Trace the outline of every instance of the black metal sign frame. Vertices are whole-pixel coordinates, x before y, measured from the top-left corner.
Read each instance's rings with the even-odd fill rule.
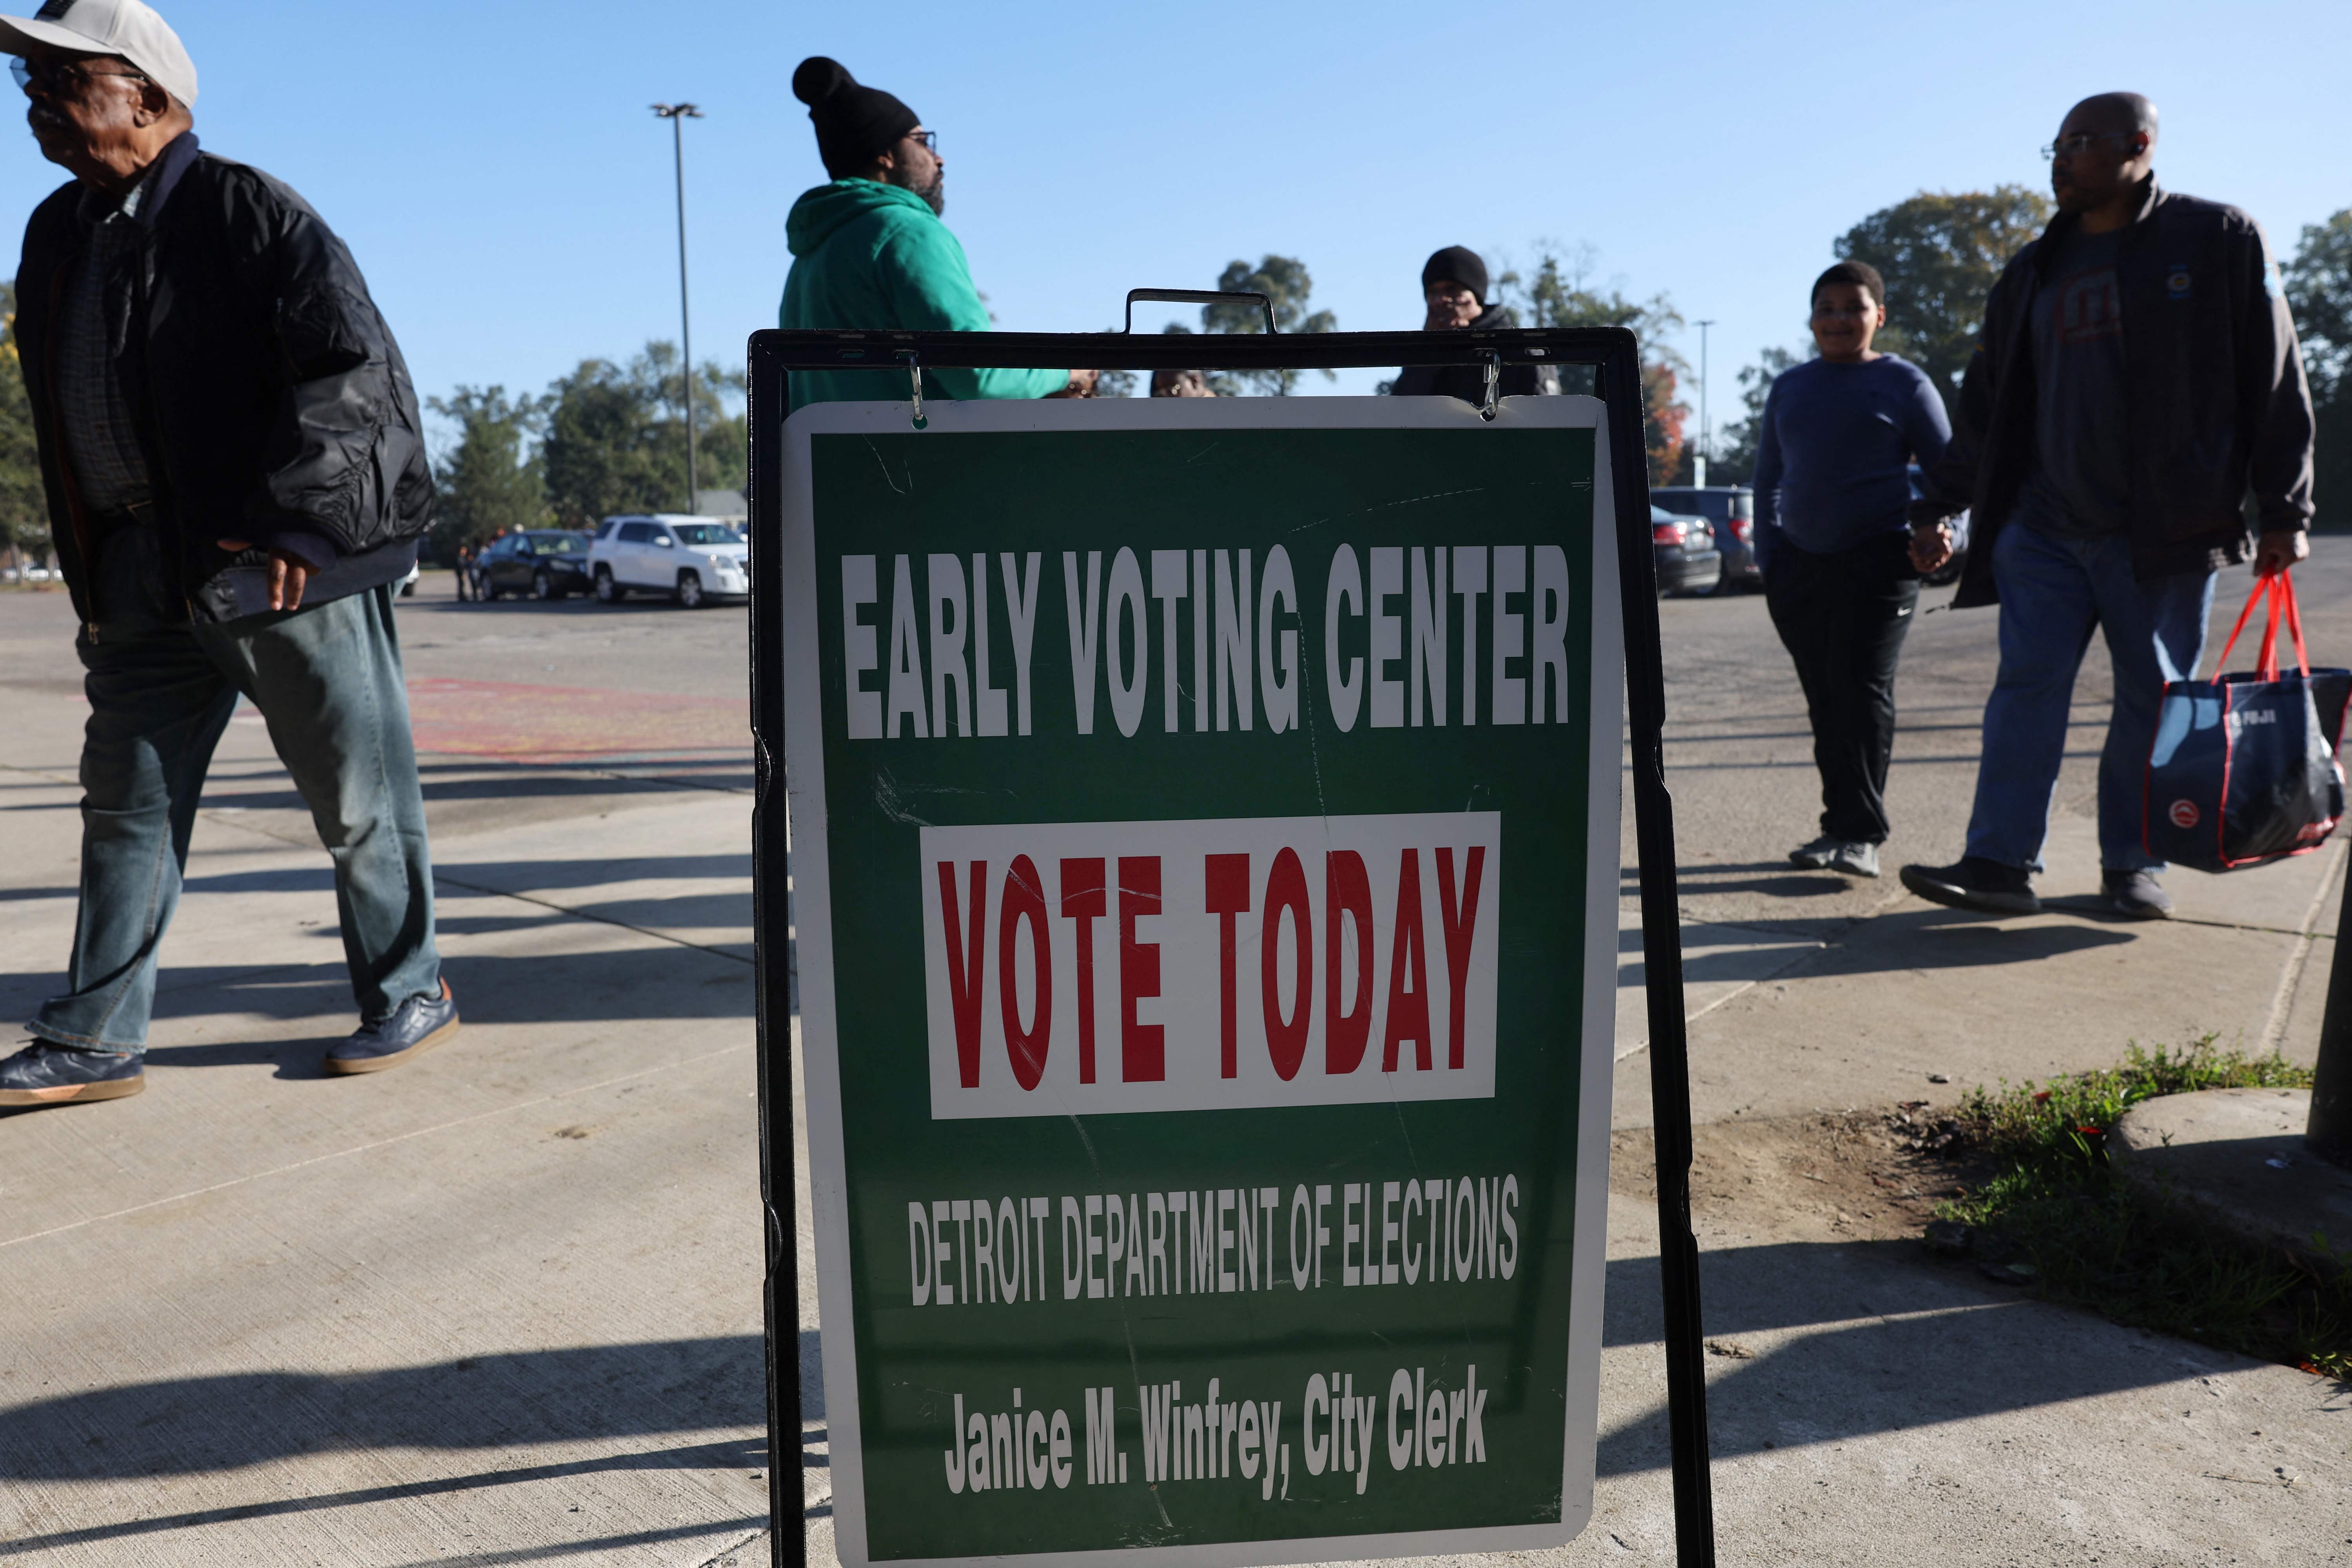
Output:
[[[1696,1243],[1690,1222],[1691,1123],[1672,804],[1663,773],[1664,687],[1637,339],[1623,328],[1349,333],[1150,335],[807,331],[755,332],[748,342],[749,500],[751,528],[751,715],[755,746],[754,889],[761,1166],[766,1236],[765,1309],[773,1563],[797,1568],[806,1562],[802,1420],[794,1095],[789,1059],[793,997],[773,987],[790,928],[782,682],[783,607],[782,450],[790,375],[796,371],[903,370],[919,399],[920,368],[1323,369],[1424,365],[1590,367],[1607,412],[1619,558],[1651,1064],[1677,1562],[1685,1568],[1712,1568],[1715,1559]]]

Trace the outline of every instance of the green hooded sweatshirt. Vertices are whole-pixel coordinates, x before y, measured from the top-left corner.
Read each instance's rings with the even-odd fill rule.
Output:
[[[921,197],[908,189],[864,179],[844,179],[804,192],[787,218],[787,246],[793,257],[778,319],[783,329],[840,328],[984,331],[991,324],[960,243]],[[1067,385],[1067,370],[925,368],[925,395],[952,399],[1041,397]],[[910,380],[903,368],[886,371],[796,372],[791,375],[791,410],[819,400],[906,400]]]

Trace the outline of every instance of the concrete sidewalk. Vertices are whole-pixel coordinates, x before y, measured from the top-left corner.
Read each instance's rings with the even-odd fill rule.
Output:
[[[575,712],[530,745],[474,723],[457,667],[425,760],[447,963],[467,1024],[450,1047],[394,1074],[328,1081],[317,1061],[351,1022],[325,860],[257,721],[240,714],[214,773],[165,965],[147,1095],[117,1104],[0,1117],[0,1557],[58,1564],[758,1563],[767,1557],[745,774],[667,716],[647,712],[626,757],[593,754]],[[1794,1172],[1762,1156],[1700,1194],[1722,1561],[1789,1563],[2352,1563],[2340,1430],[2352,1410],[2333,1384],[2027,1301],[1894,1241],[1864,1239]],[[1876,885],[1808,877],[1756,853],[1753,820],[1803,795],[1785,709],[1686,701],[1688,751],[1722,757],[1679,773],[1695,1089],[1707,1140],[1809,1110],[1957,1097],[1969,1084],[2112,1062],[2126,1037],[2175,1042],[2200,1033],[2307,1053],[2328,957],[2343,849],[2231,879],[2173,878],[2186,920],[2117,927],[2083,910],[2096,860],[2080,812],[2063,813],[2052,844],[2053,910],[2032,921],[1968,922]],[[1649,1107],[1636,936],[1621,968],[1618,1122],[1628,1139],[1612,1195],[1599,1510],[1558,1563],[1672,1562],[1653,1216],[1638,1143]],[[74,917],[79,696],[67,680],[0,684],[0,1016],[24,1018],[54,982]],[[1951,745],[1903,780],[1907,820],[1946,819],[1969,759],[1963,722],[1924,705],[1924,731]],[[831,1555],[823,1409],[812,1382],[803,1484],[814,1557]],[[814,1303],[803,1307],[802,1363],[814,1373]],[[1697,606],[1727,626],[1741,604]]]
[[[0,1118],[0,1316],[10,1349],[0,1371],[0,1557],[85,1563],[711,1563],[765,1526],[767,1505],[745,795],[573,771],[431,767],[443,952],[467,1024],[452,1045],[394,1074],[324,1079],[318,1059],[350,1018],[328,868],[257,724],[233,721],[194,843],[185,899],[168,943],[146,1095],[111,1105]],[[11,698],[0,806],[10,847],[0,897],[4,1016],[26,1017],[52,980],[74,917],[79,704]]]

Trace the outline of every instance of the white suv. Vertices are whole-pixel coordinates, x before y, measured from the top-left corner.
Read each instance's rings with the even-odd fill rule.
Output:
[[[750,597],[746,539],[726,521],[676,514],[642,514],[608,517],[598,528],[588,554],[594,597],[605,604],[617,603],[632,592],[664,594],[684,607],[695,608],[713,599]]]

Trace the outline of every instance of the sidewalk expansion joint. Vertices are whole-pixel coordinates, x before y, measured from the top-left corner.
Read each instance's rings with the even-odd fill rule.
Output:
[[[373,1151],[492,1118],[506,1116],[658,1074],[670,1073],[734,1052],[753,1049],[751,1043],[744,1042],[498,1107],[253,1173],[22,1236],[0,1239],[0,1249],[142,1213],[220,1191]]]
[[[2281,973],[2261,1039],[2266,1054],[2279,1055],[2310,955],[2315,943],[2315,929],[2345,868],[2345,856],[2334,851],[2336,863],[2325,873],[2300,922],[2295,945]]]
[[[607,916],[583,911],[540,897],[468,883],[436,867],[434,879],[477,895],[509,899],[545,909],[573,918],[610,925],[657,940],[750,965],[756,963],[755,958],[700,943]]]

